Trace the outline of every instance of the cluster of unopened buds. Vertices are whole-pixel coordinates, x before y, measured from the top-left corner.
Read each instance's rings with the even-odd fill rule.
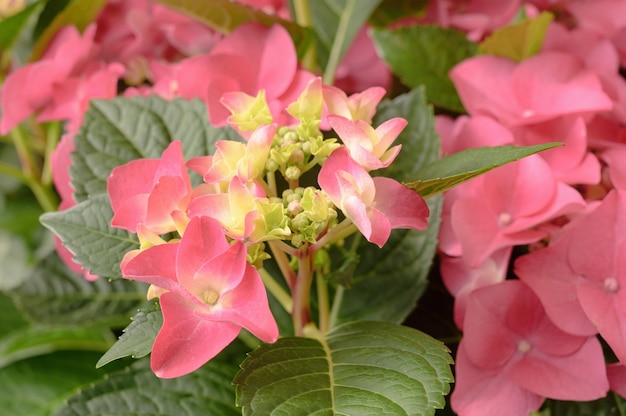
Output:
[[[400,152],[400,145],[391,146],[406,124],[405,119],[393,118],[374,128],[371,120],[385,90],[373,88],[349,97],[337,88],[323,85],[319,78],[312,79],[298,98],[285,109],[292,121],[287,125],[276,125],[262,91],[255,97],[238,92],[227,93],[221,101],[232,113],[228,123],[243,137],[241,141],[217,141],[215,154],[184,160],[181,142],[173,141],[159,159],[139,159],[114,169],[108,180],[108,191],[114,213],[112,225],[138,234],[140,248],[126,254],[121,265],[124,278],[151,283],[148,297],[158,297],[165,321],[152,350],[152,368],[160,377],[176,377],[193,371],[212,358],[235,339],[243,327],[264,342],[274,342],[279,336],[277,324],[269,308],[266,290],[278,287],[262,264],[272,256],[292,296],[282,302],[293,316],[295,335],[302,335],[312,321],[309,309],[311,283],[317,269],[327,268],[328,249],[358,230],[371,243],[383,246],[394,228],[426,229],[429,212],[426,203],[419,194],[390,178],[369,175],[371,171],[389,166]],[[203,181],[193,181],[188,169],[200,175]],[[320,331],[328,328],[320,321]],[[336,137],[327,132],[334,129]]]

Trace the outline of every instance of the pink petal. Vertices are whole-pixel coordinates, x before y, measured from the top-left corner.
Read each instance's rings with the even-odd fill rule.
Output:
[[[429,209],[424,200],[419,194],[396,181],[392,179],[384,177],[375,177],[373,179],[376,190],[375,207],[388,219],[392,229],[399,228],[408,228],[418,230],[425,230],[428,226]]]
[[[589,336],[598,332],[589,319],[579,303],[576,286],[580,283],[582,278],[569,267],[565,259],[568,252],[568,244],[563,235],[560,240],[548,247],[518,258],[515,264],[515,274],[529,286],[540,299],[547,315],[560,328],[569,333],[582,336]]]
[[[607,366],[607,374],[611,389],[618,394],[623,398],[626,398],[626,365],[619,363],[615,363]]]
[[[461,340],[456,357],[456,381],[455,388],[451,396],[452,409],[458,414],[465,416],[491,416],[514,415],[527,415],[539,409],[543,403],[544,398],[521,387],[511,379],[505,368],[487,369],[475,366],[468,357],[465,348],[465,342]]]
[[[247,250],[245,244],[240,241],[237,241],[225,251],[204,264],[193,276],[178,276],[182,284],[190,291],[194,293],[199,293],[199,289],[209,289],[220,294],[224,294],[236,288],[242,281],[247,264],[246,261]]]
[[[531,351],[514,364],[511,370],[511,378],[521,386],[539,395],[559,400],[586,401],[604,398],[609,388],[604,362],[604,358],[601,345],[595,337],[589,337],[582,347],[576,352],[567,356],[560,356],[544,355],[538,352]]]
[[[121,265],[122,274],[125,278],[149,283],[172,292],[182,293],[183,291],[178,282],[175,266],[179,243],[170,243],[153,246],[141,251],[129,260],[125,258]]]
[[[239,325],[248,330],[262,341],[267,342],[275,342],[279,335],[277,324],[270,310],[265,288],[257,271],[251,265],[246,265],[245,273],[239,285],[223,295],[220,301],[222,308],[214,312],[214,316],[218,319]]]
[[[205,216],[199,216],[191,219],[187,226],[180,242],[180,246],[176,260],[176,273],[183,285],[194,277],[199,270],[208,262],[217,256],[228,250],[229,246],[227,242],[221,225],[215,219]]]
[[[193,306],[183,300],[173,293],[164,293],[160,298],[160,302],[163,313],[164,323],[156,338],[151,355],[151,368],[157,376],[163,378],[170,378],[179,377],[194,371],[214,357],[234,340],[241,330],[239,326],[223,322],[217,322],[205,319],[195,314]]]

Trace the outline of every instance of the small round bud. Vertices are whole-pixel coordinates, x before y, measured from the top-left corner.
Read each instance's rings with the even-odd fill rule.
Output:
[[[290,180],[294,180],[299,179],[301,175],[301,171],[298,167],[294,166],[289,166],[285,171],[285,175],[286,179]]]

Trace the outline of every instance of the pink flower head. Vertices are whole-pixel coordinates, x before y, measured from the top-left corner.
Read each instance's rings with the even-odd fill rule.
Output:
[[[335,131],[343,142],[348,150],[351,158],[368,171],[378,169],[389,166],[397,156],[401,149],[401,145],[397,145],[389,149],[389,147],[401,132],[407,124],[406,120],[398,117],[386,121],[375,129],[369,124],[361,120],[352,121],[341,116],[329,115],[327,119],[330,125]]]
[[[322,89],[325,108],[328,115],[338,115],[350,120],[361,120],[370,124],[375,113],[377,106],[386,93],[384,88],[378,87],[371,87],[361,92],[352,94],[348,97],[344,91],[334,86],[323,85]]]
[[[0,121],[0,134],[5,134],[15,126],[32,114],[46,110],[60,94],[69,94],[63,86],[70,80],[79,75],[88,63],[93,61],[95,51],[93,41],[95,26],[91,25],[85,31],[82,37],[74,26],[69,26],[61,29],[54,39],[46,52],[39,61],[28,64],[11,73],[6,79],[0,92],[0,103],[3,111]],[[69,90],[75,90],[75,86],[70,84],[78,81],[70,81]]]
[[[515,136],[515,145],[528,146],[547,143],[557,140],[561,141],[564,145],[556,148],[550,149],[539,154],[545,160],[552,170],[555,179],[568,184],[595,184],[599,182],[601,170],[599,160],[588,150],[587,131],[583,117],[562,117],[534,124],[511,128]]]
[[[461,30],[467,33],[468,38],[474,41],[478,41],[486,34],[511,22],[519,10],[521,1],[519,0],[503,0],[495,2],[487,0],[433,0],[428,3],[425,17],[419,21],[425,23],[434,23],[446,27],[453,27]]]
[[[469,267],[465,262],[463,257],[441,256],[440,272],[444,284],[448,290],[455,298],[454,305],[454,321],[458,328],[462,330],[464,321],[468,295],[475,289],[492,284],[498,283],[505,280],[508,266],[512,251],[512,247],[506,247],[495,252],[478,267]]]
[[[219,223],[208,217],[197,217],[191,219],[179,243],[160,244],[127,256],[122,263],[122,273],[125,278],[149,283],[157,287],[155,293],[160,294],[159,301],[163,313],[164,323],[156,338],[152,351],[151,360],[152,369],[157,376],[164,378],[178,377],[194,371],[211,359],[234,340],[243,327],[265,342],[275,342],[278,337],[278,328],[270,310],[265,289],[257,271],[246,262],[246,245],[238,241],[229,246]]]
[[[389,178],[379,177],[372,178],[367,171],[352,159],[345,147],[340,147],[332,153],[322,166],[318,178],[319,185],[332,201],[357,227],[367,240],[381,247],[385,244],[390,235],[391,229],[400,228],[409,228],[419,230],[425,229],[428,224],[429,209],[421,196],[414,191]]]
[[[588,214],[574,219],[566,228],[554,244],[525,256],[519,258],[516,263],[516,274],[530,286],[540,299],[552,321],[563,330],[580,335],[588,335],[599,332],[622,362],[626,362],[626,256],[624,256],[626,218],[623,213],[626,205],[626,195],[620,192],[613,191],[607,195],[599,206]]]
[[[177,225],[172,213],[177,211],[186,212],[191,193],[191,183],[185,167],[181,143],[174,140],[163,153],[161,159],[138,159],[113,169],[108,179],[107,187],[114,215],[112,221],[112,226],[126,229],[136,233],[138,225],[142,224],[151,231],[161,234],[177,230]]]
[[[308,72],[299,69],[295,48],[288,33],[282,26],[276,25],[270,28],[257,24],[247,24],[239,27],[218,43],[208,55],[200,55],[182,61],[169,71],[161,70],[155,81],[155,91],[168,96],[174,92],[185,98],[201,98],[207,105],[211,122],[215,126],[225,126],[231,112],[219,101],[226,92],[240,91],[255,97],[260,90],[265,90],[267,102],[275,122],[282,124],[292,119],[285,110],[288,104],[295,101],[313,75]]]
[[[541,122],[565,115],[588,115],[603,111],[610,111],[613,106],[611,99],[605,94],[597,75],[583,66],[582,62],[568,54],[557,52],[545,52],[527,59],[518,64],[505,58],[495,56],[483,55],[468,59],[457,65],[450,73],[464,106],[471,115],[486,115],[491,116],[506,126],[513,126]]]
[[[443,247],[454,247],[454,243],[445,240],[456,237],[461,247],[462,254],[468,266],[477,267],[497,250],[505,247],[536,242],[547,235],[544,231],[536,229],[537,225],[562,215],[584,209],[585,204],[581,196],[575,189],[554,180],[550,167],[538,155],[533,155],[489,172],[459,187],[457,191],[451,194],[454,199],[448,201],[450,215],[449,230],[441,234]]]
[[[452,395],[452,407],[458,414],[487,416],[492,415],[526,415],[540,406],[544,397],[562,400],[594,400],[605,396],[609,387],[605,369],[602,347],[596,338],[568,334],[554,325],[545,313],[538,298],[522,281],[508,280],[503,282],[477,289],[469,295],[464,327],[464,337],[459,347],[456,366],[456,388]]]
[[[272,142],[276,131],[276,125],[264,125],[254,131],[246,144],[229,140],[217,141],[215,155],[193,158],[187,163],[188,167],[202,175],[205,182],[211,184],[220,184],[225,189],[234,177],[239,177],[244,183],[257,180],[262,178]]]

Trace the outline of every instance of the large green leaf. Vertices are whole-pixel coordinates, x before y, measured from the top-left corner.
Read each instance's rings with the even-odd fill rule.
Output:
[[[81,351],[62,351],[18,361],[0,370],[0,385],[2,389],[0,396],[0,416],[52,416],[63,406],[65,401],[82,387],[100,379],[105,375],[105,371],[96,369],[94,365],[100,353]],[[89,415],[89,411],[82,414]]]
[[[0,294],[0,369],[16,361],[62,349],[90,350],[101,351],[106,350],[112,343],[113,337],[108,329],[73,325],[46,325],[34,324],[26,321],[22,313],[17,309],[9,296]]]
[[[286,20],[274,15],[269,15],[263,12],[259,9],[250,7],[246,5],[228,0],[214,0],[210,1],[202,0],[155,0],[158,2],[190,16],[212,28],[222,33],[226,34],[232,31],[242,24],[255,22],[270,26],[274,24],[278,24],[284,27],[290,34],[298,52],[298,56],[302,57],[312,40],[312,32],[290,21]]]
[[[444,395],[449,392],[449,383],[453,380],[449,365],[452,361],[447,348],[440,342],[417,330],[389,323],[358,321],[336,327],[321,339],[296,338],[292,337],[279,339],[276,343],[264,345],[249,355],[233,382],[237,385],[237,401],[246,416],[264,415],[358,415],[362,416],[403,415],[433,415],[436,408],[442,408],[445,404]]]
[[[453,84],[448,75],[449,71],[458,63],[477,54],[477,46],[468,40],[462,32],[437,26],[416,25],[411,27],[392,30],[388,29],[376,29],[372,31],[373,38],[380,55],[390,66],[394,74],[398,75],[404,84],[412,88],[422,85],[426,86],[427,95],[430,102],[440,107],[458,112],[465,111]]]
[[[156,96],[147,97],[117,98],[110,100],[92,100],[79,133],[75,138],[76,150],[72,157],[73,164],[70,170],[76,200],[82,201],[94,195],[106,193],[106,181],[112,169],[137,158],[160,158],[163,151],[173,140],[181,140],[185,158],[208,155],[214,152],[215,141],[226,139],[241,139],[230,127],[216,129],[209,124],[206,106],[198,100],[191,101],[182,99],[168,101]]]
[[[217,415],[221,416],[240,415],[241,413],[235,406],[235,393],[231,381],[238,366],[217,358],[187,376],[174,379],[159,379],[150,371],[148,359],[139,360],[126,370],[111,374],[71,398],[56,416],[103,416],[107,415],[126,416],[149,415],[170,416],[193,415]]]
[[[332,85],[335,72],[342,58],[352,43],[359,30],[375,8],[380,4],[381,0],[317,0],[309,2],[310,6],[314,29],[317,39],[317,51],[318,63],[324,71],[324,82]]]
[[[146,285],[138,282],[123,280],[109,281],[101,277],[93,282],[86,281],[82,276],[70,271],[55,255],[51,256],[38,263],[34,275],[23,284],[11,292],[18,306],[32,321],[44,324],[69,325],[123,325],[138,307],[145,302]],[[84,235],[93,235],[88,232]]]
[[[152,307],[142,310],[132,317],[132,322],[123,331],[123,333],[119,339],[100,359],[96,365],[98,368],[118,359],[126,357],[139,358],[146,356],[151,352],[154,341],[163,323],[163,316],[159,307],[155,303]]]
[[[510,145],[468,149],[442,158],[420,169],[416,175],[420,179],[404,184],[420,193],[425,198],[444,191],[500,166],[542,151],[562,145],[562,143],[549,143],[538,145],[521,147]]]
[[[345,290],[338,316],[339,322],[362,319],[389,321],[398,323],[404,320],[414,307],[428,284],[427,278],[437,246],[437,239],[440,223],[441,200],[428,200],[431,209],[430,224],[426,231],[420,232],[405,230],[394,230],[389,240],[381,250],[375,245],[363,242],[357,251],[359,260],[356,266],[351,287]],[[422,167],[438,159],[439,155],[439,140],[434,128],[434,116],[431,107],[427,104],[423,88],[416,88],[408,93],[381,103],[374,120],[375,126],[393,117],[405,117],[408,121],[408,125],[395,142],[402,144],[403,148],[396,160],[383,173],[400,181],[415,177],[415,173]]]
[[[66,247],[75,255],[74,259],[92,274],[108,278],[114,278],[121,277],[120,263],[125,253],[131,250],[139,248],[139,243],[135,235],[121,229],[111,227],[110,224],[113,214],[107,194],[100,194],[65,211],[46,213],[40,217],[41,223],[60,237]]]

